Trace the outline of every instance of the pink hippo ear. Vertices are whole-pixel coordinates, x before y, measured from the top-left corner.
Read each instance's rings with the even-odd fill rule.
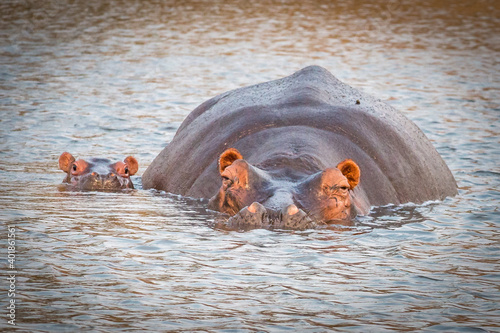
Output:
[[[347,179],[351,190],[355,188],[358,185],[360,177],[360,169],[358,165],[352,160],[350,159],[346,159],[338,164],[337,167],[341,172]]]
[[[128,175],[132,176],[133,175],[138,171],[138,162],[134,157],[130,156],[128,156],[128,157],[124,159],[124,163],[127,165],[128,171]]]
[[[59,168],[65,172],[67,172],[70,170],[71,166],[75,161],[75,159],[71,154],[67,152],[64,152],[60,155],[59,160]]]
[[[218,165],[220,174],[222,174],[225,169],[237,160],[242,159],[244,158],[241,154],[237,149],[233,148],[229,148],[220,155]]]

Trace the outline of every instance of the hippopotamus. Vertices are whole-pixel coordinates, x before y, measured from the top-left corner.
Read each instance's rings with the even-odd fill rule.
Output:
[[[205,102],[192,111],[183,122],[172,140],[154,160],[142,176],[144,189],[152,188],[191,197],[209,199],[208,208],[230,215],[226,225],[239,228],[254,227],[303,229],[337,223],[349,223],[355,216],[368,214],[371,207],[392,204],[397,205],[409,202],[418,204],[431,200],[440,200],[457,193],[457,185],[450,170],[422,131],[411,121],[392,107],[343,83],[322,67],[310,66],[284,78],[234,90],[221,94]]]
[[[127,189],[133,189],[134,187],[130,177],[138,171],[138,162],[134,157],[130,156],[126,157],[123,161],[112,162],[111,160],[104,158],[93,158],[86,160],[80,159],[76,160],[69,152],[63,152],[59,158],[59,168],[67,174],[63,181],[67,189],[87,191],[113,191]]]

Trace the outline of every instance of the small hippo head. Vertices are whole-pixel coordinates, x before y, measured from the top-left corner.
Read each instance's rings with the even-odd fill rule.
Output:
[[[209,202],[209,208],[232,215],[228,223],[233,227],[276,227],[302,229],[331,222],[348,221],[356,216],[356,211],[351,204],[351,191],[359,184],[360,170],[357,164],[349,159],[343,161],[334,168],[328,168],[313,174],[299,177],[284,177],[280,170],[264,170],[252,165],[246,161],[238,150],[230,148],[219,157],[219,171],[222,178],[222,184],[218,192]]]
[[[124,159],[124,161],[112,162],[110,160],[102,158],[95,158],[87,160],[80,159],[76,160],[69,152],[63,152],[59,159],[59,168],[67,173],[66,178],[62,181],[67,184],[71,189],[89,191],[113,191],[125,189],[133,189],[134,187],[130,177],[138,171],[138,162],[134,157],[130,156]]]

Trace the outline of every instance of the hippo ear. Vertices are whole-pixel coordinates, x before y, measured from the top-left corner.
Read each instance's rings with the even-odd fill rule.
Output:
[[[350,186],[351,190],[355,188],[358,185],[360,177],[360,169],[358,165],[352,160],[350,159],[346,159],[338,164],[337,167],[341,172],[347,179]]]
[[[69,171],[72,164],[73,163],[75,162],[75,158],[69,153],[68,152],[64,152],[60,155],[59,160],[59,168],[65,172],[67,172]]]
[[[220,155],[218,164],[219,166],[219,171],[221,175],[223,171],[224,171],[226,167],[230,166],[233,162],[239,159],[243,159],[243,157],[239,151],[237,149],[233,148],[229,148]]]
[[[135,174],[138,170],[138,162],[134,157],[130,156],[128,156],[128,157],[124,159],[124,162],[127,166],[128,170],[128,174],[131,176]]]

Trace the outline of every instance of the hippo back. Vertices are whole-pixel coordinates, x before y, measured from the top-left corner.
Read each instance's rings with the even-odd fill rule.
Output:
[[[236,147],[249,163],[269,170],[287,164],[300,169],[301,173],[310,174],[335,165],[346,158],[354,159],[361,169],[360,185],[355,189],[355,194],[372,206],[410,202],[420,203],[429,200],[442,199],[457,192],[456,183],[450,171],[429,140],[417,126],[392,107],[341,82],[323,68],[316,66],[309,66],[288,77],[230,91],[217,96],[202,104],[189,114],[180,127],[171,143],[157,156],[142,177],[144,188],[154,188],[168,192],[200,198],[209,198],[215,194],[220,185],[220,177],[217,166],[218,156],[229,147]]]

